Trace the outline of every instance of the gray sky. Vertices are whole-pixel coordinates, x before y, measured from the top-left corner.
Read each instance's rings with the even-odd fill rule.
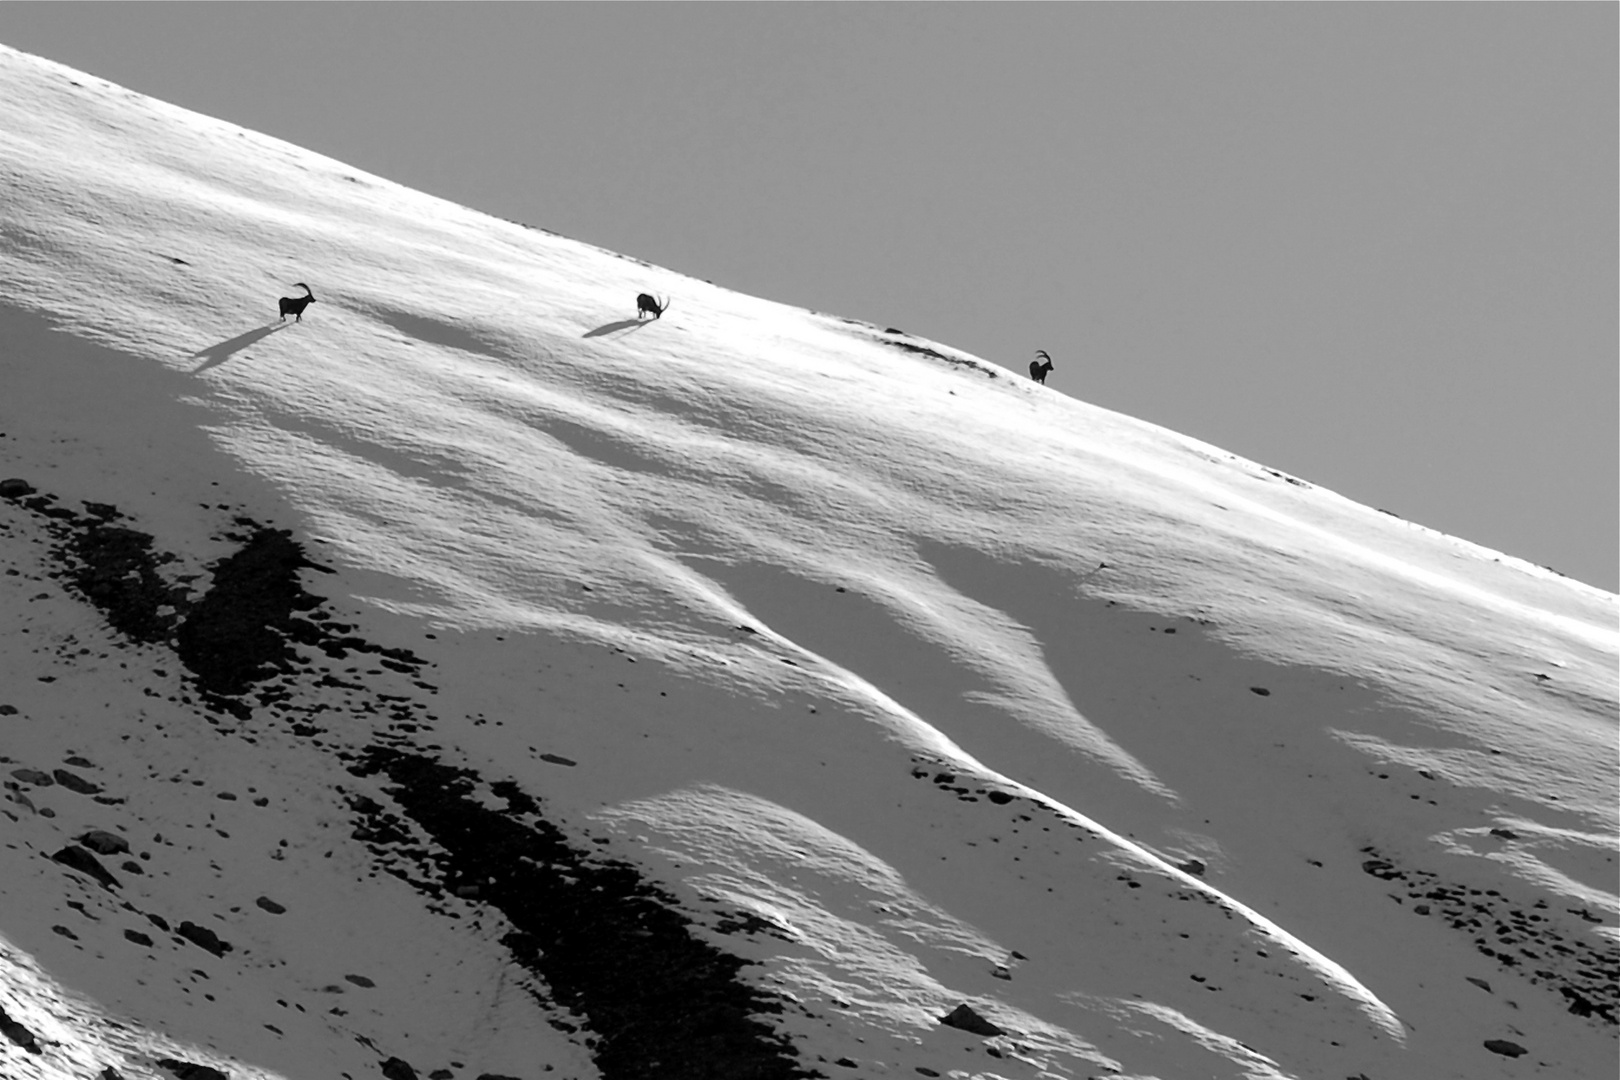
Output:
[[[0,41],[208,114],[275,135],[437,195],[776,300],[902,328],[1022,370],[1037,347],[1056,359],[1049,387],[1209,441],[1357,500],[1615,590],[1620,583],[1620,268],[1620,5],[1588,4],[102,4],[0,3]]]

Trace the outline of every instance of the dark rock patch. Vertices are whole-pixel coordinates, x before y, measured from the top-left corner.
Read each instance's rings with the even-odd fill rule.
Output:
[[[382,1075],[388,1080],[418,1080],[418,1075],[415,1069],[406,1061],[397,1057],[390,1057],[383,1062],[381,1066]]]
[[[302,589],[297,573],[304,568],[323,569],[306,559],[289,532],[262,527],[248,521],[249,531],[244,547],[213,565],[213,586],[192,608],[174,636],[174,649],[205,694],[221,697],[237,697],[273,674],[291,672],[295,658],[294,642],[319,636],[299,614],[317,608],[320,602]]]
[[[1004,1030],[986,1019],[964,1002],[960,1004],[947,1015],[938,1019],[941,1024],[981,1036],[990,1037],[1005,1034]]]
[[[233,949],[232,945],[220,939],[214,931],[189,921],[182,921],[176,929],[178,934],[200,947],[218,957],[222,957]]]
[[[1370,846],[1361,850],[1370,857],[1362,863],[1363,872],[1396,885],[1404,894],[1390,893],[1396,901],[1414,900],[1413,913],[1442,921],[1447,927],[1466,935],[1477,951],[1498,965],[1558,994],[1571,1014],[1610,1026],[1620,1025],[1620,950],[1608,942],[1594,943],[1582,929],[1569,926],[1541,900],[1531,904],[1516,903],[1499,889],[1483,889],[1448,883],[1432,871],[1400,866]],[[1584,923],[1601,921],[1583,909],[1567,910]],[[1489,991],[1486,981],[1469,977],[1468,981]]]
[[[1508,1057],[1515,1058],[1522,1056],[1528,1052],[1525,1048],[1509,1040],[1496,1039],[1484,1040],[1484,1047],[1492,1052]]]
[[[93,795],[100,793],[101,787],[64,768],[56,768],[52,774],[54,779],[63,787],[80,794]]]
[[[230,1080],[228,1074],[209,1066],[164,1057],[155,1063],[169,1072],[179,1080]]]
[[[109,890],[118,887],[120,883],[100,862],[90,851],[76,845],[68,845],[50,856],[53,861],[92,878]]]
[[[16,1045],[33,1054],[39,1054],[43,1052],[35,1036],[26,1026],[10,1017],[3,1007],[0,1007],[0,1034]]]
[[[502,940],[518,964],[537,975],[558,1003],[585,1019],[596,1036],[595,1063],[605,1080],[655,1076],[665,1080],[710,1080],[718,1076],[789,1080],[821,1075],[798,1066],[791,1043],[759,1018],[782,1010],[778,999],[740,979],[747,962],[698,938],[670,895],[643,879],[639,869],[573,843],[541,815],[538,802],[509,781],[492,785],[493,793],[507,804],[503,811],[486,807],[476,794],[477,775],[394,747],[372,747],[354,773],[386,777],[389,797],[443,850],[435,858],[444,886],[402,876],[423,891],[476,887],[478,900],[501,911],[513,928]]]

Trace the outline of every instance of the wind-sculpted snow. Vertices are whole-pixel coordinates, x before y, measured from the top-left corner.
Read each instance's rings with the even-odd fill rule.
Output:
[[[0,608],[16,631],[0,638],[0,1075],[398,1077],[792,1076],[1465,1078],[1610,1076],[1617,1044],[1616,598],[1161,429],[1065,397],[940,342],[768,302],[416,193],[317,155],[0,48]],[[320,297],[298,323],[276,316],[294,281]],[[673,298],[661,319],[636,321],[639,292]]]

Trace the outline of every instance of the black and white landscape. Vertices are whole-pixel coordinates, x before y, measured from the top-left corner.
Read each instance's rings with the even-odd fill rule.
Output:
[[[1198,441],[1072,399],[935,341],[751,297],[418,193],[327,158],[0,48],[0,985],[0,1077],[34,1078],[860,1078],[1603,1078],[1618,1063],[1616,596],[1379,511]],[[641,291],[671,300],[662,318],[637,318]],[[316,302],[281,319],[300,282]]]

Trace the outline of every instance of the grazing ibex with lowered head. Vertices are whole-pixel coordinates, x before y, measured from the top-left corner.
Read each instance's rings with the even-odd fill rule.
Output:
[[[296,287],[303,288],[308,296],[292,298],[286,297],[279,298],[279,308],[282,322],[288,314],[295,314],[295,321],[301,322],[301,315],[308,305],[316,301],[310,288],[306,283],[295,283]]]
[[[1044,385],[1046,375],[1055,367],[1049,356],[1044,350],[1037,350],[1036,356],[1041,359],[1031,362],[1029,367],[1030,377],[1038,383]]]
[[[642,293],[637,296],[638,320],[642,319],[647,313],[651,313],[654,318],[661,318],[662,313],[669,308],[669,301],[659,299],[650,294]]]

